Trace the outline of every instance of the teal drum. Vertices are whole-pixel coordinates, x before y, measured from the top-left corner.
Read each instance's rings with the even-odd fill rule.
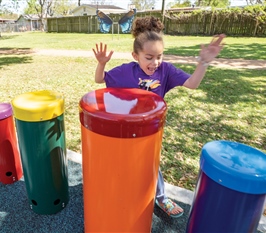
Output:
[[[12,102],[13,110],[17,128],[18,139],[26,188],[30,207],[33,211],[39,214],[55,214],[64,208],[68,202],[69,198],[68,185],[68,179],[65,134],[64,119],[64,100],[61,94],[50,91],[37,91],[23,94],[14,98]]]

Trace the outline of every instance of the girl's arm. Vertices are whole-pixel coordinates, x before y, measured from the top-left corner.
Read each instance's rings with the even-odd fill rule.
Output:
[[[201,45],[201,50],[199,56],[199,62],[194,72],[190,77],[183,85],[184,86],[188,88],[193,89],[197,88],[200,84],[205,74],[209,63],[219,54],[223,47],[222,40],[226,37],[224,36],[226,35],[222,34],[220,35],[214,36],[210,44],[206,47],[203,45]]]
[[[104,81],[105,69],[106,63],[110,60],[112,55],[114,51],[110,51],[108,55],[106,53],[107,49],[107,45],[105,44],[104,46],[101,42],[99,47],[98,43],[97,45],[96,43],[96,50],[94,49],[92,49],[98,62],[95,73],[95,82],[98,83],[102,83],[106,82]]]

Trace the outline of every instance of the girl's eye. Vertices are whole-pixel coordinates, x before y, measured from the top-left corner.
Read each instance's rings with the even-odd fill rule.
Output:
[[[152,60],[152,57],[146,57],[147,60]]]

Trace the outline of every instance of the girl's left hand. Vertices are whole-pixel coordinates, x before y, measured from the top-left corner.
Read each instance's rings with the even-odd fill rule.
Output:
[[[206,46],[202,44],[201,46],[201,50],[199,55],[202,61],[209,63],[210,62],[218,55],[223,48],[224,44],[222,43],[223,39],[227,36],[225,34],[221,34],[219,35],[215,35],[212,40],[210,44],[206,47]]]

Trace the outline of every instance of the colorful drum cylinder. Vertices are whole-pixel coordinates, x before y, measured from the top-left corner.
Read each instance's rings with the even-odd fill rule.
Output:
[[[35,213],[42,214],[54,214],[61,210],[65,207],[69,199],[67,161],[65,137],[64,116],[64,98],[60,93],[45,90],[26,93],[18,96],[12,100],[15,122],[16,120],[18,138],[24,176],[30,206]]]
[[[203,233],[248,232],[257,232],[257,228],[261,217],[264,205],[266,190],[266,154],[256,149],[241,143],[226,141],[213,141],[204,145],[201,152],[199,176],[196,189],[193,203],[192,203],[190,215],[188,220],[186,232],[189,233],[199,232]]]
[[[11,104],[7,103],[0,103],[0,132],[1,130],[0,137],[0,182],[7,184],[11,184],[17,181],[21,178],[23,174],[22,169],[20,156],[18,146],[17,138]]]
[[[163,128],[165,120],[167,107],[163,99],[154,93],[138,89],[104,88],[89,93],[83,96],[80,101],[80,116],[82,139],[83,183],[85,232],[151,232],[152,218],[154,206],[154,201],[158,175]]]

